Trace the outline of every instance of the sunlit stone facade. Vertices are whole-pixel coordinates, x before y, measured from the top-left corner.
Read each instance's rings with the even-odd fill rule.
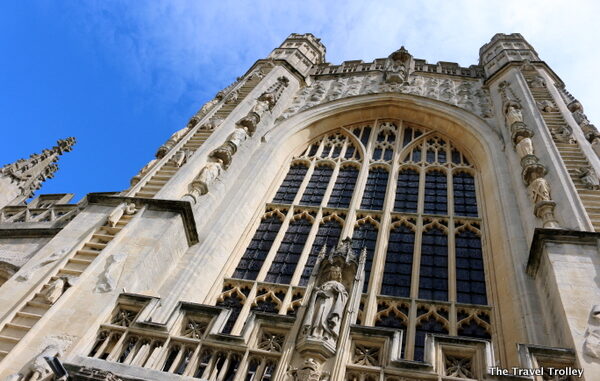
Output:
[[[600,378],[600,287],[598,282],[600,223],[600,135],[560,79],[520,34],[498,34],[480,49],[480,64],[463,67],[449,61],[432,64],[413,57],[404,47],[374,62],[348,61],[336,66],[325,62],[325,46],[312,34],[292,34],[266,58],[259,60],[231,85],[221,91],[156,151],[155,157],[131,179],[131,187],[121,192],[88,194],[79,204],[68,204],[69,195],[42,195],[25,205],[24,201],[55,168],[55,159],[75,142],[69,139],[40,155],[4,166],[0,173],[0,378],[13,381],[58,380],[46,358],[64,366],[71,380],[357,380],[512,380],[513,371],[535,380],[575,379],[579,370],[587,381]],[[530,369],[542,369],[545,374],[526,376]]]

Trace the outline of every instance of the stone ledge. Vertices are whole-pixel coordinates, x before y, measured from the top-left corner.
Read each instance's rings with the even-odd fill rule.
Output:
[[[578,244],[596,245],[600,237],[600,232],[594,232],[562,229],[536,228],[532,239],[526,271],[531,277],[535,278],[540,264],[543,249],[546,243],[551,242]]]
[[[168,211],[179,213],[182,218],[188,243],[191,246],[199,242],[197,230],[192,208],[190,203],[186,201],[175,200],[153,199],[134,197],[114,196],[98,193],[91,193],[87,195],[87,199],[90,204],[98,204],[110,206],[115,206],[125,202],[132,202],[138,205],[143,205],[147,206],[149,210]]]

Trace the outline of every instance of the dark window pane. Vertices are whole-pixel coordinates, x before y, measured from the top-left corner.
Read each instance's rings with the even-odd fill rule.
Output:
[[[301,200],[300,203],[304,205],[319,206],[323,198],[330,179],[333,172],[333,168],[326,166],[320,166],[315,168]]]
[[[341,233],[342,225],[336,220],[333,219],[320,225],[310,253],[303,271],[303,273],[300,281],[300,285],[304,286],[307,284],[317,259],[318,255],[325,244],[328,252],[333,248],[337,246]]]
[[[477,210],[477,204],[474,177],[467,173],[462,172],[454,175],[453,179],[454,201],[454,211],[455,215],[476,217],[478,215]]]
[[[394,209],[395,211],[416,213],[417,209],[419,186],[419,173],[412,169],[405,169],[400,172],[398,178],[395,198]]]
[[[424,299],[446,301],[448,298],[448,259],[447,236],[441,229],[434,228],[424,232],[422,237],[420,270],[419,293],[419,298]]]
[[[446,174],[441,171],[434,170],[427,173],[425,179],[425,192],[424,213],[431,214],[440,214],[444,215],[447,214],[447,181]]]
[[[361,205],[361,209],[381,210],[383,207],[388,178],[388,173],[386,169],[382,168],[371,168],[368,177]]]
[[[393,229],[390,234],[387,251],[381,290],[381,294],[394,296],[409,297],[411,280],[413,257],[413,252],[415,235],[413,231],[405,226],[400,226]]]
[[[255,280],[266,257],[281,226],[281,220],[276,216],[272,216],[262,220],[252,240],[248,246],[233,275],[234,278]]]
[[[367,292],[369,280],[378,233],[377,227],[370,222],[366,222],[355,229],[352,243],[353,249],[358,256],[363,248],[367,247],[367,253],[365,265],[365,280],[363,290],[363,292]]]
[[[274,203],[279,203],[290,204],[292,203],[305,176],[308,169],[306,165],[302,164],[296,164],[292,165],[273,200]]]
[[[351,166],[341,167],[339,172],[330,198],[328,203],[328,207],[341,208],[348,208],[353,194],[359,172],[357,168]]]
[[[310,231],[312,223],[306,219],[303,218],[291,221],[285,234],[278,251],[265,278],[265,282],[289,284],[294,272]]]
[[[486,289],[480,238],[474,232],[466,230],[456,235],[455,239],[456,249],[457,295],[457,301],[461,303],[480,304],[487,305]]]
[[[448,334],[442,323],[438,321],[433,317],[429,317],[429,318],[422,320],[417,324],[416,331],[414,353],[414,360],[419,361],[424,361],[424,351],[425,337],[427,333]]]

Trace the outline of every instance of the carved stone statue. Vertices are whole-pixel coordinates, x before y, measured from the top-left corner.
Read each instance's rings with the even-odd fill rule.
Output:
[[[28,381],[36,381],[40,380],[50,373],[51,370],[44,357],[55,357],[60,355],[61,351],[59,347],[53,344],[44,348],[39,355],[34,358],[29,367],[30,373],[32,374]]]
[[[600,305],[594,305],[591,310],[589,319],[588,326],[584,335],[585,339],[583,345],[583,351],[585,355],[598,359],[600,359]]]
[[[588,165],[589,166],[584,166],[579,168],[577,173],[579,177],[588,190],[596,190],[600,189],[600,183],[598,177],[596,173],[592,167]]]
[[[341,283],[342,279],[341,269],[337,266],[333,266],[329,269],[328,280],[316,289],[312,297],[312,316],[310,316],[310,327],[309,336],[314,338],[335,341],[339,335],[340,325],[348,297],[348,293],[343,284]]]
[[[523,118],[519,103],[509,102],[506,106],[505,114],[508,126],[511,127],[514,123],[519,122],[523,123]]]
[[[226,104],[230,104],[235,102],[238,100],[239,96],[239,94],[237,90],[232,92],[226,97],[225,102]]]
[[[534,154],[534,151],[531,139],[529,137],[519,136],[515,139],[517,139],[516,150],[520,158],[522,158],[525,156]]]
[[[59,259],[63,257],[63,256],[70,251],[67,249],[62,249],[59,251],[53,253],[44,259],[28,270],[21,272],[16,278],[16,280],[22,282],[30,279],[31,275],[41,268],[50,263],[54,262]]]
[[[531,88],[544,88],[546,87],[546,83],[542,76],[538,75],[537,74],[534,78],[529,81],[529,84]]]
[[[294,381],[322,381],[320,369],[321,365],[314,359],[310,357],[303,362],[299,369],[295,369],[288,371]]]
[[[184,128],[176,132],[168,139],[166,143],[161,146],[157,151],[155,155],[158,160],[163,157],[188,133],[191,128],[189,125]]]
[[[191,150],[187,149],[181,149],[175,154],[171,160],[173,164],[177,167],[180,167],[186,163],[188,159],[192,154],[193,153]]]
[[[135,213],[135,207],[136,207],[134,203],[122,203],[114,210],[110,214],[107,219],[107,223],[112,227],[115,227],[117,223],[124,214],[131,215]]]
[[[59,277],[49,283],[48,287],[44,288],[40,293],[40,295],[44,302],[48,304],[54,304],[60,297],[64,292],[68,286],[68,277]]]
[[[534,204],[535,204],[541,201],[546,201],[551,200],[550,188],[546,180],[542,177],[538,177],[531,182],[528,188],[530,196]]]
[[[548,100],[542,100],[544,101],[537,102],[537,105],[540,110],[544,112],[558,112],[559,110],[554,104],[552,101]]]
[[[203,195],[208,193],[208,186],[216,180],[223,170],[223,166],[221,160],[214,162],[208,162],[205,167],[201,170],[199,174],[190,185],[190,192],[193,196],[198,195]]]

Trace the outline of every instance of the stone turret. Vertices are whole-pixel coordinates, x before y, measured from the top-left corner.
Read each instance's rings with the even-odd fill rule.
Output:
[[[535,50],[525,39],[521,34],[517,33],[506,34],[500,33],[496,33],[492,38],[490,42],[482,46],[479,51],[480,61],[480,65],[483,66],[487,77],[489,78],[507,64],[511,62],[521,62],[527,60],[531,62],[540,61],[539,56]]]
[[[325,62],[325,56],[326,50],[325,46],[321,43],[320,39],[309,33],[305,34],[299,34],[293,33],[277,48],[272,51],[268,58],[279,60],[284,60],[302,75],[307,76],[311,68],[315,65],[320,64]]]
[[[0,169],[0,208],[9,204],[16,205],[24,201],[33,195],[34,191],[40,189],[41,185],[46,179],[51,178],[58,169],[57,162],[61,154],[71,151],[76,140],[73,136],[69,138],[57,141],[57,145],[49,149],[44,149],[41,153],[33,154],[27,159],[20,159],[13,163],[8,164]]]

